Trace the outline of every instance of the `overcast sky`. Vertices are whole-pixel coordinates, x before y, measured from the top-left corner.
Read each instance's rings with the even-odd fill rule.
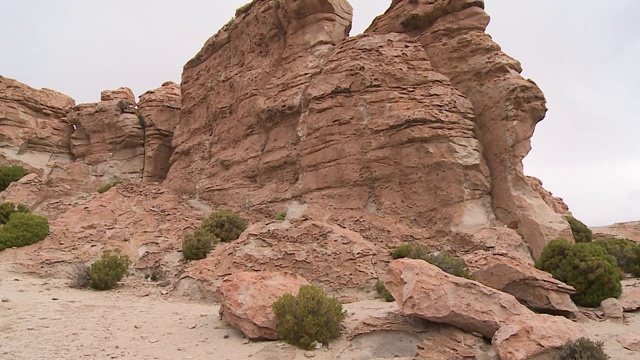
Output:
[[[525,172],[543,180],[546,188],[566,201],[575,215],[589,225],[599,225],[640,219],[640,123],[637,108],[640,103],[640,0],[597,1],[593,0],[486,0],[486,10],[493,17],[488,31],[505,51],[523,64],[524,76],[532,78],[542,89],[547,97],[549,110],[546,119],[537,126],[533,141],[533,149],[525,161]],[[246,0],[213,1],[209,0],[122,0],[100,1],[74,0],[0,0],[0,75],[14,78],[31,86],[52,88],[72,96],[78,103],[98,101],[100,90],[128,86],[138,95],[168,80],[179,82],[182,67],[220,27],[226,23]],[[351,0],[354,10],[353,35],[362,32],[376,15],[383,13],[390,4],[390,0]]]

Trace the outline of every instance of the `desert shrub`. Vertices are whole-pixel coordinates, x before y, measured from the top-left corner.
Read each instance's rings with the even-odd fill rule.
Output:
[[[97,190],[97,192],[101,194],[109,190],[113,187],[123,183],[123,180],[117,180],[112,182],[104,185]]]
[[[275,217],[274,220],[279,221],[283,221],[285,220],[287,215],[287,211],[281,211],[283,212],[279,212]]]
[[[326,295],[322,289],[314,285],[304,285],[300,287],[298,295],[286,294],[280,297],[273,305],[273,309],[276,321],[276,329],[281,338],[288,343],[308,350],[313,348],[315,342],[327,345],[330,340],[339,336],[341,324],[346,315],[337,299]]]
[[[20,247],[30,245],[42,240],[49,234],[49,227],[47,219],[41,216],[29,213],[21,212],[16,211],[10,215],[9,220],[0,228],[0,251],[12,247]]]
[[[198,227],[193,232],[186,235],[182,243],[182,251],[183,255],[186,260],[197,260],[205,258],[207,255],[220,240],[206,228],[202,227]]]
[[[568,222],[570,226],[573,235],[576,242],[588,242],[592,241],[592,236],[593,238],[592,232],[586,225],[579,220],[571,216],[565,216],[565,218]]]
[[[108,290],[114,288],[119,281],[128,273],[128,268],[131,262],[126,254],[122,254],[119,249],[114,250],[106,250],[102,253],[101,258],[92,264],[89,269],[90,281],[90,286],[97,290]]]
[[[574,245],[569,244],[566,240],[558,239],[549,243],[545,248],[536,263],[536,267],[550,273],[553,277],[574,287],[577,292],[570,297],[577,305],[593,307],[598,306],[602,300],[612,297],[618,297],[621,293],[621,285],[615,257],[611,256],[600,246],[594,243],[578,243]]]
[[[124,113],[127,108],[129,107],[130,103],[127,101],[123,99],[121,100],[119,100],[117,104],[118,108],[122,114],[123,113]]]
[[[238,239],[240,235],[247,227],[247,222],[234,212],[229,210],[222,210],[210,213],[209,217],[204,221],[201,227],[206,229],[217,238],[224,242],[229,242]]]
[[[5,224],[9,221],[10,215],[17,212],[24,213],[30,213],[29,209],[26,205],[22,204],[15,204],[11,202],[4,202],[0,204],[0,224]]]
[[[377,280],[375,287],[377,294],[387,302],[391,302],[395,300],[394,298],[385,285],[381,280]]]
[[[19,166],[9,165],[10,166],[3,165],[5,166],[0,166],[0,191],[5,190],[9,185],[11,183],[18,180],[24,176],[28,173],[25,169]]]
[[[400,246],[393,251],[392,256],[393,259],[405,258],[418,259],[426,259],[429,255],[428,249],[425,245],[414,243],[407,243]]]
[[[617,266],[625,272],[631,273],[636,277],[640,277],[640,244],[639,244],[628,239],[618,238],[601,238],[594,241],[593,243],[601,247],[609,254],[615,257],[617,261]]]
[[[554,360],[606,360],[611,358],[605,354],[603,347],[604,345],[602,341],[594,342],[587,338],[580,338],[575,341],[569,341],[561,347],[558,350],[554,355]]]
[[[469,270],[465,262],[461,258],[446,252],[444,252],[436,255],[430,255],[425,258],[426,261],[436,266],[442,270],[450,274],[472,280],[476,280]]]
[[[67,273],[67,276],[70,281],[69,286],[73,288],[86,288],[90,286],[91,280],[89,267],[83,263],[77,263],[72,265],[70,269]]]
[[[559,238],[550,241],[544,248],[538,259],[536,260],[535,267],[549,273],[558,279],[560,275],[560,266],[566,258],[568,253],[572,246],[566,239]]]

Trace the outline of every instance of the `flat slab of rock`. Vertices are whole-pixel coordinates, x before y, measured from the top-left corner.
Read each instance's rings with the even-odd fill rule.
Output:
[[[589,337],[587,330],[577,323],[563,317],[532,313],[524,316],[515,316],[509,319],[493,336],[492,343],[501,359],[518,360],[538,359],[543,360],[551,359],[555,350],[569,341],[576,340],[581,337]]]
[[[241,272],[229,276],[223,281],[218,291],[219,299],[221,306],[221,312],[230,325],[242,331],[248,339],[268,339],[275,340],[279,338],[276,330],[276,323],[272,308],[272,304],[281,296],[288,293],[296,295],[299,287],[308,284],[307,280],[298,275],[275,272]]]
[[[477,332],[488,338],[492,337],[502,324],[506,324],[510,317],[533,314],[530,310],[520,303],[511,295],[507,294],[473,281],[451,275],[422,260],[404,259],[394,260],[389,266],[385,278],[385,285],[394,297],[403,313],[410,316],[414,316],[435,322],[448,324],[470,332]]]
[[[466,263],[478,282],[493,288],[507,292],[534,309],[550,311],[563,314],[577,314],[579,310],[569,296],[576,291],[573,287],[553,278],[550,274],[534,267],[507,256],[495,255],[485,251],[478,251],[463,257]]]
[[[640,352],[640,334],[626,333],[624,334],[619,335],[616,339],[625,349],[636,352]]]
[[[622,285],[623,287],[621,296],[617,299],[622,306],[624,311],[634,311],[640,309],[640,279],[627,279],[622,281]]]

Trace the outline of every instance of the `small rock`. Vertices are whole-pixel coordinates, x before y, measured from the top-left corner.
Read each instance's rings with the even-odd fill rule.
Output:
[[[60,299],[59,298],[54,297],[50,300],[56,301]]]
[[[306,351],[305,353],[304,351],[304,356],[308,358],[312,358],[316,356],[315,352],[311,351]]]
[[[149,342],[152,343],[156,343],[160,340],[156,339],[150,339]]]
[[[223,338],[226,339],[230,338],[229,337],[229,334],[224,334]]]
[[[160,293],[162,294],[160,295],[168,295],[168,291],[164,290],[163,289]]]
[[[248,339],[244,339],[242,343],[243,344],[249,344],[250,342],[250,340]]]
[[[6,298],[3,298],[2,297],[1,302],[6,303],[11,301],[10,299],[5,297]]]
[[[188,324],[188,329],[195,329],[197,325],[194,323],[189,325]]]
[[[615,320],[618,319],[618,320],[623,318],[623,307],[617,299],[613,298],[608,298],[610,299],[603,300],[600,305],[601,310],[607,318],[610,318]]]

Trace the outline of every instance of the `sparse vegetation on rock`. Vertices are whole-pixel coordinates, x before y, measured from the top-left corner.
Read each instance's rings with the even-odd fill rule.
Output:
[[[630,273],[636,277],[640,277],[640,244],[639,244],[628,239],[618,238],[601,238],[594,241],[593,243],[601,247],[609,254],[615,257],[617,261],[617,266],[624,272]]]
[[[418,259],[425,259],[429,255],[428,248],[422,244],[412,243],[408,243],[399,246],[393,251],[392,256],[393,259],[405,258]]]
[[[322,289],[314,285],[304,285],[299,288],[298,296],[287,294],[280,297],[273,305],[273,309],[276,320],[276,329],[281,338],[288,343],[307,350],[313,349],[316,342],[326,345],[330,340],[339,336],[342,321],[346,318],[346,313],[336,298],[328,297]]]
[[[579,220],[571,216],[565,216],[565,218],[569,224],[574,238],[577,243],[582,242],[588,242],[592,241],[593,235],[591,230],[583,223]]]
[[[281,211],[283,212],[279,212],[274,218],[274,220],[279,221],[283,221],[285,220],[287,215],[287,211]]]
[[[442,253],[433,255],[429,255],[425,260],[433,265],[450,274],[461,277],[471,280],[476,280],[469,270],[465,262],[461,259],[447,252]]]
[[[101,194],[106,192],[112,188],[113,187],[123,183],[123,180],[117,180],[110,183],[108,183],[104,185],[97,190],[97,192]]]
[[[612,297],[617,298],[621,293],[621,285],[615,257],[609,254],[600,246],[594,243],[579,243],[572,245],[562,238],[551,241],[545,248],[536,262],[536,267],[550,273],[553,277],[574,287],[577,292],[570,297],[577,305],[593,307],[598,306],[602,300]]]
[[[391,302],[396,300],[386,287],[384,283],[380,280],[377,280],[375,287],[377,294],[387,302]]]
[[[466,278],[471,280],[475,280],[464,261],[456,256],[446,252],[435,254],[430,254],[428,248],[422,244],[410,243],[401,245],[393,251],[392,258],[396,259],[403,258],[420,259],[428,262],[431,264],[452,275]]]
[[[206,229],[212,234],[223,242],[229,242],[238,239],[241,234],[247,227],[247,222],[237,214],[235,212],[228,210],[222,210],[210,213],[209,217],[205,220],[201,226]]]
[[[28,173],[25,169],[19,166],[10,165],[8,166],[4,165],[0,167],[0,191],[5,190],[9,185],[11,183],[20,179]]]
[[[130,259],[126,254],[122,254],[120,250],[116,249],[117,250],[105,250],[102,254],[100,259],[95,262],[89,267],[90,283],[91,287],[97,290],[108,290],[114,288],[117,284],[128,272],[128,268],[131,263]]]
[[[604,343],[599,341],[595,342],[587,338],[580,338],[576,340],[568,342],[558,349],[553,358],[555,360],[606,360],[611,358],[603,350]]]
[[[197,260],[205,258],[209,252],[213,249],[216,244],[221,241],[206,228],[201,226],[195,229],[194,232],[187,234],[183,240],[182,245],[182,249],[183,257],[187,260]]]
[[[43,240],[49,233],[49,229],[48,220],[44,217],[27,212],[16,211],[11,213],[7,222],[0,226],[0,251],[7,248],[27,246]]]

